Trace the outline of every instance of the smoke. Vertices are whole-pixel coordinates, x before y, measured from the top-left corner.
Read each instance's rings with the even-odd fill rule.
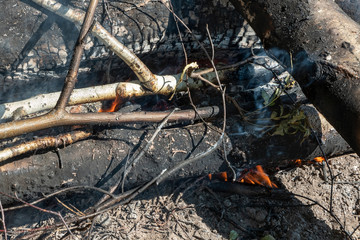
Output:
[[[277,48],[273,48],[267,51],[267,52],[270,57],[274,59],[282,66],[284,70],[290,73],[299,83],[303,87],[307,87],[314,83],[316,78],[320,73],[314,62],[311,60],[311,56],[309,56],[305,50],[300,51],[293,55],[286,51],[282,49]]]
[[[282,74],[286,71],[280,64],[271,58],[269,58],[264,50],[261,49],[256,51],[256,59],[251,63],[245,65],[238,70],[238,83],[241,87],[241,91],[238,95],[243,96],[239,101],[244,109],[248,112],[248,116],[252,124],[247,124],[246,120],[237,126],[237,131],[233,134],[235,135],[251,134],[261,138],[271,124],[270,116],[271,112],[267,106],[267,101],[274,95],[276,90],[280,85],[274,77],[274,73],[282,78],[286,76]]]

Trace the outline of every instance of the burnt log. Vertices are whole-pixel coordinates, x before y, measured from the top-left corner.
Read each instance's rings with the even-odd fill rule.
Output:
[[[343,11],[334,1],[326,0],[313,1],[287,0],[263,0],[259,1],[243,0],[230,0],[248,21],[262,41],[269,53],[276,56],[289,67],[290,63],[289,55],[279,51],[281,49],[288,53],[292,53],[294,66],[292,74],[299,83],[306,96],[337,130],[357,153],[360,154],[360,81],[359,77],[360,65],[359,57],[360,53],[360,26]]]
[[[139,130],[129,131],[125,128],[115,128],[108,130],[97,130],[93,139],[82,141],[58,150],[59,154],[49,151],[14,158],[0,164],[0,191],[11,194],[16,191],[19,197],[29,200],[65,187],[82,185],[97,186],[106,189],[121,178],[125,167],[128,152],[134,152],[154,132]],[[29,78],[25,85],[37,86],[38,77],[48,80],[48,84],[54,87],[53,79],[63,80],[62,75],[67,70],[68,58],[64,56],[65,46],[56,51],[53,44],[59,43],[63,46],[62,39],[72,39],[65,37],[67,31],[49,27],[39,44],[31,38],[42,32],[26,33],[17,46],[13,48],[11,54],[2,60],[4,94],[0,95],[1,101],[9,100],[10,95],[12,99],[29,94],[35,94],[35,91],[19,92],[17,87],[10,91],[6,83],[18,80],[24,76]],[[249,167],[259,164],[272,167],[286,165],[292,160],[298,158],[309,158],[320,155],[315,139],[303,139],[302,134],[275,137],[270,134],[260,134],[250,127],[245,132],[239,132],[234,123],[240,122],[240,118],[231,111],[228,120],[229,130],[227,140],[228,152],[232,149],[230,162],[237,167]],[[154,146],[136,166],[128,176],[125,185],[127,189],[150,180],[156,176],[165,168],[171,168],[191,155],[208,150],[219,137],[219,133],[201,124],[191,127],[167,129],[154,141]],[[255,38],[251,30],[233,9],[221,0],[215,4],[208,2],[210,8],[199,8],[198,1],[190,2],[186,0],[187,5],[174,5],[176,12],[182,17],[188,18],[189,23],[196,34],[205,41],[206,37],[203,26],[205,20],[209,23],[226,11],[226,21],[211,25],[215,45],[219,48],[225,47],[232,51],[230,43],[234,43],[233,50],[251,43]],[[120,31],[114,33],[118,39],[132,39],[128,44],[136,53],[148,53],[153,48],[164,55],[168,54],[168,47],[179,47],[179,43],[174,41],[176,34],[171,16],[162,11],[155,23],[142,15],[145,11],[147,17],[151,15],[159,2],[149,2],[148,5],[121,5],[119,9],[126,9],[129,31],[129,36]],[[223,152],[219,150],[204,158],[186,167],[169,178],[174,179],[202,175],[212,172],[226,170],[227,166],[222,158]],[[97,80],[97,72],[108,68],[108,55],[103,53],[104,47],[96,42],[89,41],[89,46],[95,45],[86,49],[86,59],[81,67],[81,73],[87,72],[85,76],[80,74],[80,80],[91,76],[91,80]],[[349,149],[345,143],[338,144],[342,139],[325,123],[314,128],[322,137],[326,146],[330,143],[339,145],[340,149],[325,149],[326,155],[339,154]],[[55,21],[59,27],[64,20],[55,17],[45,10],[46,14],[38,13],[41,19],[48,17],[45,21]],[[153,28],[166,36],[161,39],[152,38],[146,31]],[[120,64],[112,62],[112,80],[118,79]],[[190,9],[197,9],[196,16],[201,16],[203,11],[210,14],[196,22]],[[311,108],[309,116],[316,124],[319,120],[319,114]],[[139,28],[145,31],[146,39],[156,42],[142,42],[142,32],[137,28],[144,25],[150,28]],[[110,9],[120,22],[119,12],[116,7]],[[51,68],[51,61],[60,62],[60,67]],[[219,99],[207,96],[210,100],[219,105]],[[2,203],[10,203],[14,200],[4,197]],[[110,31],[111,25],[105,19],[104,24]],[[166,25],[157,25],[157,21],[163,21]],[[239,159],[243,152],[247,158]],[[25,14],[31,14],[31,10],[26,9]],[[37,134],[25,136],[30,138]],[[193,43],[188,43],[191,49]],[[135,20],[136,24],[130,24]],[[34,39],[40,40],[40,36]],[[238,101],[244,101],[240,97]],[[240,103],[246,105],[245,101]],[[10,68],[5,67],[10,64]]]
[[[15,191],[21,199],[28,200],[40,198],[44,194],[50,194],[60,189],[77,186],[94,186],[104,189],[108,189],[122,179],[125,170],[144,147],[154,133],[154,128],[150,125],[144,130],[146,126],[137,124],[128,124],[124,126],[108,128],[100,127],[95,128],[93,137],[59,149],[52,148],[23,155],[0,162],[0,193],[4,193],[14,196]],[[225,136],[226,150],[229,154],[228,158],[232,165],[238,168],[248,168],[259,164],[267,168],[286,167],[294,163],[294,159],[311,159],[322,154],[314,138],[303,138],[303,133],[283,136],[273,136],[256,132],[252,125],[240,133],[234,122],[239,122],[239,117],[230,113],[228,135]],[[131,189],[149,181],[160,174],[165,169],[169,169],[200,153],[207,152],[219,139],[221,130],[215,125],[210,124],[206,125],[201,123],[189,126],[169,125],[155,138],[152,145],[127,175],[125,182],[125,189]],[[166,180],[177,180],[185,178],[202,176],[221,171],[229,171],[228,166],[224,160],[224,152],[221,147],[206,156],[183,167],[169,176]],[[314,124],[314,130],[321,136],[325,153],[329,156],[340,154],[350,150],[345,142],[318,113],[311,105],[305,106],[308,117]],[[2,204],[9,204],[14,203],[15,199],[0,195]],[[69,127],[61,131],[70,131]]]
[[[0,6],[5,12],[1,14],[0,39],[0,103],[25,99],[43,93],[60,91],[69,66],[72,52],[78,33],[77,25],[41,7],[29,0],[22,1],[18,0],[12,4],[7,1],[1,2]],[[99,22],[122,43],[140,57],[153,73],[173,74],[181,72],[185,62],[176,24],[172,15],[161,1],[149,1],[138,0],[130,2],[108,1],[106,6],[97,8],[96,16]],[[216,58],[221,60],[222,56],[220,49],[232,50],[250,47],[258,39],[253,31],[240,15],[228,1],[222,0],[207,2],[198,0],[177,2],[173,3],[174,11],[188,26],[193,32],[198,40],[209,47],[205,25],[208,24],[216,50]],[[117,82],[133,77],[129,68],[100,42],[96,38],[89,37],[86,41],[84,56],[79,73],[77,87],[86,87],[100,84],[104,82]],[[196,54],[199,47],[191,35],[180,26],[184,43],[190,60],[199,59],[204,60],[204,54]],[[64,1],[64,5],[83,10],[86,9],[83,2],[73,1]],[[177,68],[164,66],[164,62]],[[171,1],[163,1],[166,5]],[[4,109],[0,109],[0,116]]]
[[[95,186],[107,190],[122,178],[125,170],[132,164],[132,169],[127,175],[125,183],[125,189],[130,189],[146,182],[159,175],[164,169],[168,169],[182,162],[184,158],[203,152],[216,143],[220,136],[218,132],[202,124],[197,124],[189,127],[163,129],[153,142],[150,148],[138,162],[133,165],[134,158],[144,147],[154,133],[154,129],[143,130],[137,129],[141,125],[129,125],[125,127],[105,129],[97,129],[97,134],[92,138],[79,142],[58,150],[58,152],[46,151],[26,155],[0,164],[0,192],[12,195],[16,192],[19,197],[26,200],[39,198],[43,194],[49,194],[59,189],[74,186]],[[183,168],[168,178],[175,179],[202,175],[222,169],[227,169],[219,155],[222,152],[214,151],[205,158]],[[1,202],[5,204],[12,203],[14,199],[0,195]],[[227,148],[231,145],[229,139],[225,137]]]

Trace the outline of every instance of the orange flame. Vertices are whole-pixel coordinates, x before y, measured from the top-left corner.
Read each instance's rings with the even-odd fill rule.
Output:
[[[302,164],[302,160],[300,159],[296,159],[294,162],[295,164],[300,166]]]
[[[242,182],[243,182],[251,184],[256,184],[269,187],[273,187],[278,188],[276,184],[272,182],[271,181],[269,177],[264,171],[262,167],[263,166],[257,165],[255,169],[252,169],[247,172],[237,181]]]
[[[209,181],[210,179],[211,181],[213,177],[217,179],[219,179],[223,181],[228,181],[227,172],[221,172],[217,174],[208,174]]]
[[[114,101],[113,101],[111,105],[108,109],[104,109],[102,108],[98,111],[101,112],[114,112],[118,111],[123,102],[121,98],[117,95],[116,96],[116,97]]]
[[[221,171],[220,176],[224,181],[228,181],[227,174],[226,172],[222,172]]]
[[[257,165],[255,169],[245,170],[245,171],[240,178],[235,181],[243,183],[255,184],[274,188],[278,188],[276,184],[272,182],[271,181],[268,176],[260,165]],[[228,181],[228,177],[227,172],[221,172],[217,174],[208,174],[208,178],[211,180],[214,178],[219,179],[223,181]]]
[[[315,157],[314,160],[316,162],[321,163],[326,160],[325,159],[324,157]]]
[[[294,160],[294,164],[297,166],[306,165],[304,164],[308,165],[317,163],[321,163],[326,160],[325,159],[325,158],[321,156],[319,157],[315,157],[313,160],[307,161],[299,159]]]

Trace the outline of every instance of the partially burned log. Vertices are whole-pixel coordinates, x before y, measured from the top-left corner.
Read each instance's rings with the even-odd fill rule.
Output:
[[[75,186],[94,186],[104,189],[108,189],[123,178],[124,170],[130,166],[135,156],[141,151],[154,133],[154,129],[148,126],[149,130],[133,129],[142,126],[130,124],[122,127],[106,128],[96,128],[93,137],[56,150],[52,148],[26,154],[0,162],[0,192],[12,195],[16,192],[19,197],[26,200],[35,199],[63,188]],[[132,168],[126,178],[125,189],[129,189],[149,181],[160,174],[165,169],[169,169],[181,163],[186,159],[200,153],[208,151],[219,139],[221,130],[212,124],[206,126],[202,123],[189,126],[169,126],[161,131],[145,154]],[[293,164],[296,158],[308,159],[322,155],[314,138],[304,138],[302,133],[283,136],[273,136],[257,132],[251,127],[243,131],[235,130],[236,124],[229,127],[229,136],[225,135],[226,147],[226,153],[230,153],[228,157],[233,166],[247,168],[259,164],[267,168],[287,166]],[[224,151],[220,147],[203,158],[183,167],[169,176],[168,180],[173,180],[190,177],[201,176],[222,171],[229,171],[228,167],[223,158]],[[349,150],[347,145],[342,139],[318,113],[312,106],[305,106],[307,115],[314,124],[314,130],[322,136],[325,153],[329,156],[339,154]],[[14,203],[14,199],[0,195],[1,203],[6,204]],[[235,116],[229,118],[229,125],[240,120]],[[236,132],[241,136],[232,134]]]
[[[71,186],[86,185],[107,188],[122,178],[127,164],[127,155],[143,144],[143,136],[154,131],[133,131],[115,128],[116,129],[97,131],[93,139],[83,141],[59,150],[58,154],[49,151],[17,157],[0,163],[0,176],[2,180],[0,184],[0,191],[7,193],[17,192],[20,197],[28,200],[53,191],[62,187]],[[239,131],[234,124],[230,124],[229,136],[225,138],[228,144],[227,153],[233,148],[231,161],[233,165],[249,167],[258,164],[271,167],[285,165],[297,158],[307,158],[319,154],[316,140],[312,138],[304,139],[302,133],[284,136],[273,136],[270,132],[262,133],[249,127],[246,131]],[[209,127],[202,125],[198,125],[191,127],[186,127],[164,130],[154,142],[154,147],[150,149],[126,178],[125,187],[130,188],[150,180],[159,175],[164,168],[170,168],[178,164],[191,155],[209,150],[219,138],[219,131],[214,131],[215,126]],[[218,151],[177,171],[171,178],[176,178],[203,175],[208,173],[226,169],[227,166],[222,159],[223,151]],[[16,80],[17,72],[25,71],[24,66],[26,61],[42,58],[28,53],[30,55],[21,60],[23,64],[15,61],[12,68],[3,71],[4,79]],[[341,141],[340,137],[326,125],[316,126],[314,130],[321,134],[326,145],[330,140]],[[324,149],[327,155],[341,153],[348,150],[347,145],[342,142],[339,149]],[[310,111],[309,116],[315,123],[320,120],[317,111]],[[45,68],[34,69],[35,75],[54,70]],[[219,104],[219,98],[206,96],[210,99],[207,104]],[[229,123],[239,122],[240,118],[236,116],[229,116]],[[234,44],[238,47],[239,41],[236,37],[240,34],[235,32]],[[87,54],[98,54],[89,47]],[[135,49],[139,40],[135,38],[135,43],[130,44]],[[1,203],[9,203],[14,200],[6,198]],[[227,38],[224,34],[218,43],[221,47],[221,41]],[[182,6],[175,6],[175,9],[183,10]],[[136,5],[135,9],[145,7]],[[303,62],[295,61],[297,66]],[[254,99],[257,103],[264,100]],[[246,157],[240,160],[243,153]],[[89,66],[85,64],[83,70]],[[189,14],[189,20],[193,19]],[[50,43],[50,39],[44,39]],[[38,46],[40,50],[44,46]],[[150,50],[146,46],[144,50]],[[130,7],[129,12],[134,9]],[[96,46],[102,50],[101,46]],[[224,5],[220,4],[213,7]],[[199,26],[198,22],[194,25]],[[243,102],[239,104],[247,104]],[[251,111],[255,109],[247,109]]]
[[[338,131],[356,152],[360,155],[360,81],[359,77],[360,67],[360,26],[343,11],[334,1],[328,0],[309,1],[293,0],[263,0],[259,1],[243,0],[230,0],[248,21],[271,54],[275,55],[290,68],[290,61],[288,53],[292,53],[294,66],[292,74],[300,84],[306,96],[310,100]]]

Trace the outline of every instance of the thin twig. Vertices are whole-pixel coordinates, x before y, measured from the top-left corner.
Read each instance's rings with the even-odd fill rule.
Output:
[[[153,83],[157,83],[157,78],[139,58],[130,50],[126,46],[121,43],[113,36],[99,23],[96,20],[91,30],[94,35],[101,41],[112,51],[117,55],[130,67],[147,89],[151,89],[155,92],[160,89],[155,88],[159,86]],[[81,24],[84,18],[84,12],[80,10],[71,8],[67,6],[63,5],[58,2],[54,0],[49,0],[45,1],[41,0],[32,0],[32,1],[45,8],[69,20],[74,23]]]
[[[137,163],[152,144],[155,138],[161,130],[166,123],[167,123],[169,119],[169,118],[179,109],[175,108],[168,114],[157,128],[156,130],[150,139],[145,146],[140,152],[134,160],[133,160],[128,168],[125,168],[124,172],[123,179],[121,186],[122,192],[124,191],[124,185],[126,178],[127,175],[131,170]]]
[[[351,238],[352,236],[360,227],[360,223],[352,232],[350,235]]]
[[[193,101],[190,89],[188,89],[188,97],[190,101],[190,103],[194,110],[198,115],[200,119],[206,126],[215,131],[221,133],[218,128],[215,128],[215,127],[208,124],[207,123],[203,117],[199,114],[198,109],[195,105]]]
[[[186,50],[183,40],[181,32],[179,27],[178,20],[173,14],[173,18],[175,22],[177,29],[178,34],[182,47],[185,59],[185,66],[188,65],[188,59]],[[171,1],[169,1],[170,8],[172,9],[173,12],[173,6]]]
[[[75,86],[77,79],[78,70],[80,65],[81,58],[83,53],[84,41],[89,32],[91,26],[93,22],[95,11],[97,5],[99,0],[91,0],[84,18],[84,21],[81,28],[80,33],[75,46],[74,53],[72,57],[70,66],[69,71],[66,77],[64,85],[58,101],[55,107],[54,111],[65,111],[65,108],[69,100],[72,91]]]
[[[210,154],[217,149],[222,141],[223,137],[224,137],[224,133],[222,133],[219,139],[214,145],[209,148],[204,152],[202,152],[194,156],[187,159],[173,167],[166,171],[156,182],[157,186],[158,185],[167,178],[175,172],[184,167]]]
[[[71,212],[78,216],[85,216],[85,214],[77,209],[75,210],[68,206],[59,199],[56,197],[55,198],[60,204]]]
[[[212,57],[210,57],[204,46],[197,40],[193,33],[183,21],[177,16],[175,12],[171,9],[162,1],[163,4],[186,29],[192,34],[193,38],[199,45],[205,53],[210,62],[215,73],[216,79],[219,86],[218,85],[219,90],[221,93],[223,105],[223,123],[221,136],[217,142],[207,150],[194,156],[187,159],[173,167],[164,173],[156,182],[157,186],[159,184],[173,173],[187,165],[190,164],[195,161],[206,156],[216,150],[222,141],[225,133],[226,125],[226,109],[225,90],[222,86],[219,77],[218,71],[217,71]],[[209,37],[210,42],[212,42],[212,40],[208,28],[207,30]],[[212,44],[212,52],[214,52],[214,47]]]
[[[42,212],[48,213],[59,217],[65,227],[71,236],[73,236],[73,238],[78,239],[71,231],[68,225],[62,216],[59,212],[56,212],[49,210],[44,209],[31,204],[19,198],[15,192],[15,198],[19,201],[26,205]]]
[[[125,180],[126,174],[125,176],[126,172],[127,167],[128,169],[128,164],[130,156],[130,149],[128,153],[128,154],[125,160],[125,164],[124,169],[125,169],[123,173],[123,176],[121,182],[122,180],[121,186],[122,186],[121,190],[122,194],[124,192],[124,188],[123,188]],[[115,184],[112,188],[111,190],[114,191],[115,191],[115,190],[118,186],[118,184]],[[120,179],[119,180],[120,182]]]
[[[303,198],[314,203],[320,207],[325,211],[329,213],[335,220],[339,225],[341,229],[346,235],[349,239],[352,239],[351,235],[348,233],[337,216],[330,210],[332,209],[328,209],[317,201],[305,196],[299,194],[293,193],[292,193],[293,195],[298,197]]]
[[[117,202],[126,198],[132,194],[139,189],[140,189],[140,187],[136,187],[134,188],[129,190],[123,193],[118,194],[113,198],[111,200],[108,200],[109,198],[110,197],[106,197],[106,196],[101,199],[95,204],[93,208],[96,209],[103,208],[106,206],[110,206],[109,201],[115,200]],[[119,185],[120,183],[120,181],[118,181],[112,188],[111,190],[114,192]],[[107,199],[108,201],[106,203]]]
[[[223,145],[224,157],[225,161],[230,169],[232,173],[233,177],[232,175],[232,181],[235,182],[237,175],[236,177],[236,173],[234,169],[234,168],[230,162],[227,157],[227,153],[225,139],[223,139]]]
[[[72,186],[74,187],[70,187],[59,190],[50,194],[46,195],[42,198],[37,200],[30,203],[32,205],[34,205],[50,198],[51,197],[67,192],[75,190],[84,190],[82,189],[88,190],[88,189],[97,191],[108,195],[113,198],[118,197],[113,194],[100,188],[95,187],[91,186]],[[29,206],[26,204],[22,205],[12,207],[6,208],[5,207],[4,211],[9,211],[18,209],[23,208]],[[6,196],[10,198],[14,198],[14,197],[5,193],[1,192],[0,191],[0,195],[2,195]]]
[[[0,203],[1,219],[2,223],[4,232],[4,236],[5,240],[9,239],[8,238],[7,235],[7,231],[5,219],[4,210],[0,199]]]
[[[122,178],[119,178],[114,185],[109,188],[108,192],[109,192],[113,194],[115,191],[119,186],[122,180]],[[96,208],[102,204],[103,202],[107,201],[110,197],[109,195],[105,195],[93,206]],[[125,164],[124,168],[126,169],[127,167],[128,161],[130,157],[130,152],[129,150],[125,160]],[[124,194],[124,191],[122,191],[122,194]],[[115,199],[117,197],[116,195]]]
[[[133,193],[128,196],[130,197],[128,197],[123,200],[122,199],[124,198],[116,198],[111,200],[100,206],[95,210],[97,210],[95,213],[88,215],[84,217],[79,218],[79,220],[88,219],[86,218],[92,217],[107,211],[111,209],[113,209],[117,207],[125,204],[129,202],[137,196],[148,188],[158,180],[163,174],[166,170],[165,168],[161,173],[146,184],[143,186],[139,188],[136,188]]]

